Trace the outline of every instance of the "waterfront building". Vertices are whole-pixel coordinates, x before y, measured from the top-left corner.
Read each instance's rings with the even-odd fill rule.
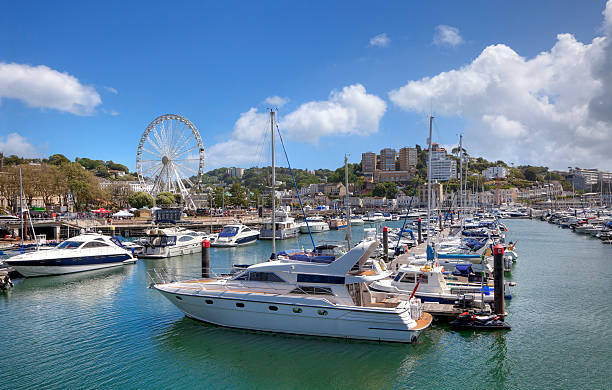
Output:
[[[395,149],[391,148],[385,148],[380,151],[380,170],[387,171],[394,171],[396,168],[396,163],[397,153]]]
[[[362,153],[362,163],[361,161],[362,168],[362,172],[366,173],[373,173],[377,168],[377,157],[375,153],[371,152],[364,152],[366,153]]]
[[[596,169],[590,169],[570,168],[568,178],[572,183],[576,190],[590,190],[593,186],[598,184],[603,183],[607,184],[612,183],[612,172],[603,172]]]
[[[395,171],[397,170],[389,171],[382,171],[378,170],[374,172],[373,178],[375,183],[383,182],[406,183],[414,177],[414,173],[407,171]]]
[[[449,157],[445,149],[439,147],[438,143],[433,143],[431,151],[427,150],[427,164],[429,164],[429,153],[431,153],[431,180],[438,181],[448,181],[452,178],[457,178],[457,162]]]
[[[232,178],[236,177],[237,178],[242,178],[244,174],[244,169],[242,168],[232,167],[227,169],[227,174]]]
[[[431,183],[432,198],[431,203],[432,208],[438,207],[443,204],[445,198],[443,190],[443,183]],[[418,199],[419,207],[428,207],[428,184],[423,184],[418,186]]]
[[[416,173],[416,168],[418,161],[418,154],[416,148],[404,147],[399,150],[399,171],[408,171],[414,176]]]
[[[482,171],[482,174],[486,179],[491,180],[498,178],[501,179],[505,179],[509,173],[509,169],[507,167],[501,166],[496,166],[494,167],[489,167]]]

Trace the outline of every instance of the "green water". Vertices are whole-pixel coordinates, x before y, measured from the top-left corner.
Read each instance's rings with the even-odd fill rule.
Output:
[[[506,222],[510,229],[508,240],[518,241],[519,259],[512,272],[512,279],[518,283],[507,309],[513,331],[488,333],[453,332],[445,324],[437,324],[422,334],[418,344],[411,345],[365,342],[259,333],[221,328],[187,319],[158,293],[148,288],[147,270],[164,267],[179,271],[198,268],[200,255],[164,260],[141,260],[136,265],[105,271],[21,280],[10,292],[0,293],[0,317],[2,324],[0,343],[0,389],[131,388],[213,389],[328,388],[365,389],[467,389],[488,388],[543,389],[562,388],[603,389],[612,387],[612,286],[610,276],[612,261],[612,247],[539,221],[513,220]],[[270,254],[270,243],[260,242],[253,246],[234,249],[212,249],[212,266],[223,268],[231,264],[260,261]],[[281,249],[308,245],[309,239],[302,235],[299,242],[278,242]],[[344,231],[314,235],[318,239],[343,239]]]

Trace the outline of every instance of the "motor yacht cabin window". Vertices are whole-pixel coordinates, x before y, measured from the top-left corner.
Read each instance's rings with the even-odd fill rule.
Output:
[[[237,227],[233,227],[227,226],[223,228],[223,230],[219,233],[219,237],[230,237],[235,236],[238,232],[239,228]]]
[[[416,279],[416,275],[411,273],[405,273],[401,280],[401,282],[406,283],[415,283],[417,278]]]
[[[284,283],[285,281],[274,273],[270,272],[255,272],[251,271],[243,274],[235,278],[234,280],[252,281],[265,282],[279,282]]]
[[[57,246],[57,249],[75,249],[79,247],[82,243],[83,242],[75,241],[65,241],[63,242]]]
[[[293,294],[305,294],[326,295],[334,295],[332,292],[331,288],[325,287],[302,286],[301,286],[298,286],[298,287],[290,292]]]
[[[82,248],[83,249],[98,248],[102,247],[106,247],[110,246],[106,244],[101,242],[92,241],[90,242],[85,244]]]
[[[191,236],[184,236],[178,239],[179,242],[184,242],[193,240],[193,237]]]
[[[311,274],[297,274],[297,282],[302,283],[312,283],[335,284],[345,284],[345,278],[338,276],[323,275]]]

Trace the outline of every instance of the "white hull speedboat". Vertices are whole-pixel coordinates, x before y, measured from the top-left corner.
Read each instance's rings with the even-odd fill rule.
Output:
[[[166,229],[152,229],[147,232],[147,239],[143,245],[143,249],[138,255],[139,258],[165,258],[196,253],[201,252],[202,241],[207,237],[205,234],[181,228],[168,228]]]
[[[350,224],[353,225],[363,225],[365,223],[363,219],[360,217],[351,217],[350,220]]]
[[[114,267],[132,263],[136,261],[130,252],[121,246],[118,241],[99,234],[87,233],[69,239],[61,243],[56,247],[52,249],[30,252],[25,254],[14,256],[4,262],[25,277],[31,277],[64,274]]]
[[[367,283],[378,278],[386,278],[389,273],[377,275],[372,271],[351,271],[354,265],[365,263],[375,249],[377,243],[373,241],[364,241],[346,254],[330,264],[278,260],[253,265],[232,278],[216,278],[193,280],[182,282],[158,283],[152,285],[187,316],[202,321],[228,327],[261,331],[381,341],[390,341],[410,343],[416,340],[420,332],[431,324],[431,315],[422,312],[420,301],[414,298],[410,301],[393,298],[384,293],[373,292],[368,289]]]
[[[215,247],[233,247],[252,244],[255,244],[260,234],[259,230],[252,229],[247,226],[240,224],[233,224],[231,225],[226,225],[215,240],[215,241],[210,244]]]

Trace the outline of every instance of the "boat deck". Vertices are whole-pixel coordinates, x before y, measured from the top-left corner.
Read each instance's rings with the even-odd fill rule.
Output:
[[[422,330],[428,327],[431,323],[433,319],[432,315],[428,312],[424,312],[422,316],[416,321],[417,325],[416,327],[411,330]]]

